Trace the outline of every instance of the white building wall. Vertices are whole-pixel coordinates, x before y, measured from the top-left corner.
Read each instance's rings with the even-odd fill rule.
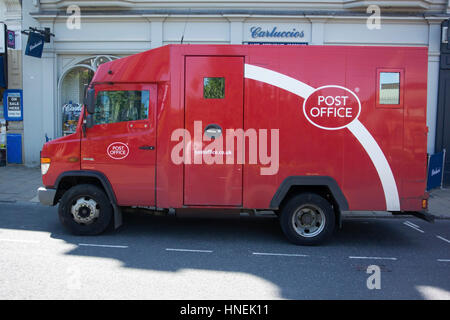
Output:
[[[44,118],[49,116],[52,120],[54,116],[45,112],[45,106],[43,103],[43,71],[44,65],[43,60],[23,55],[23,87],[24,141],[24,160],[26,165],[31,166],[37,166],[39,163],[39,153],[45,140]],[[40,27],[40,23],[25,13],[34,11],[38,8],[34,6],[32,1],[22,1],[22,10],[23,14],[22,27],[23,31],[29,27]],[[26,45],[28,37],[23,35],[22,40],[22,51],[25,52]],[[48,94],[54,95],[54,89]]]
[[[180,42],[183,35],[184,43],[240,44],[249,41],[275,41],[251,38],[251,26],[258,26],[264,29],[270,29],[275,26],[280,30],[302,30],[304,34],[303,38],[294,40],[312,45],[386,45],[429,46],[429,54],[427,122],[429,127],[428,142],[428,152],[434,152],[439,64],[440,23],[446,17],[426,18],[418,16],[410,17],[382,17],[380,29],[368,30],[366,23],[366,18],[347,15],[322,16],[310,15],[293,16],[285,15],[223,14],[193,15],[170,14],[102,15],[84,15],[82,10],[81,29],[70,30],[66,24],[66,17],[43,13],[33,18],[29,13],[59,6],[64,7],[64,1],[40,0],[41,7],[33,5],[33,1],[23,1],[23,29],[30,27],[50,27],[55,36],[50,44],[46,44],[42,59],[23,56],[24,110],[25,144],[25,161],[27,165],[37,165],[39,161],[39,152],[45,140],[45,133],[52,139],[60,134],[60,121],[57,88],[62,75],[73,62],[85,57],[103,54],[118,56],[124,56],[168,44]],[[322,1],[322,5],[337,8],[352,3],[339,1]],[[258,8],[270,8],[271,4],[258,2]],[[175,8],[181,1],[169,1],[167,5],[171,4]],[[137,1],[144,7],[150,4],[146,1]],[[216,2],[203,3],[214,8]],[[419,5],[430,1],[415,1]],[[23,37],[23,48],[28,37]],[[301,1],[292,1],[292,6]],[[312,1],[308,8],[314,8]],[[98,4],[102,1],[91,1]]]

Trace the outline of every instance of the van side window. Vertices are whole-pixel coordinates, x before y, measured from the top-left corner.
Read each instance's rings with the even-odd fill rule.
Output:
[[[380,72],[379,77],[379,105],[400,105],[400,72]]]
[[[204,78],[204,98],[207,99],[224,99],[225,93],[225,78],[221,77],[206,77],[208,78]]]
[[[149,98],[149,91],[100,91],[97,95],[96,105],[94,117],[94,124],[104,124],[128,121],[143,120],[148,118]]]

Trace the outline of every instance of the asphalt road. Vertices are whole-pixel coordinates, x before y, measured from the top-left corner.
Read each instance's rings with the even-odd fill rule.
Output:
[[[0,203],[0,299],[277,299],[450,299],[450,220],[439,220],[432,224],[416,219],[406,218],[347,218],[330,243],[319,247],[299,247],[286,242],[275,217],[244,217],[229,219],[183,218],[152,216],[136,213],[125,216],[123,228],[100,236],[90,237],[78,237],[68,234],[59,223],[56,208],[44,207],[38,204],[14,204]],[[375,264],[381,272],[368,273],[367,267]],[[380,288],[368,289],[367,284],[369,276],[371,285]]]

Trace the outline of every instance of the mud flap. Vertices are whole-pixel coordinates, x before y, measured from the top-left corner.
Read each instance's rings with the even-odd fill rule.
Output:
[[[122,224],[123,223],[122,214],[120,207],[115,204],[113,204],[114,216],[114,229],[118,229]]]

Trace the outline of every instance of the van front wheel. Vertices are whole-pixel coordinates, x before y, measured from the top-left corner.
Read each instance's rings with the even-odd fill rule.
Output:
[[[66,191],[62,197],[60,202],[58,211],[60,220],[65,227],[73,234],[80,235],[94,235],[99,234],[106,230],[112,221],[113,213],[113,209],[108,198],[102,189],[96,186],[88,184],[82,184],[73,187]]]
[[[313,193],[302,193],[290,199],[282,209],[280,219],[281,228],[288,239],[295,244],[300,245],[315,245],[323,243],[330,238],[334,230],[335,224],[335,215],[331,205],[325,198]]]

